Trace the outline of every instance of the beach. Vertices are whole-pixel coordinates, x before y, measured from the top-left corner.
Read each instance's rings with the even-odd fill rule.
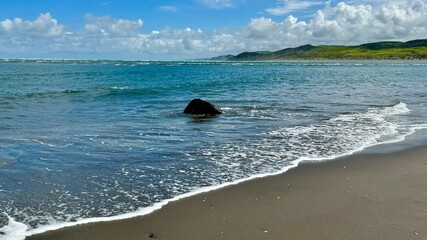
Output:
[[[81,240],[158,239],[301,239],[427,239],[427,145],[394,150],[393,145],[387,147],[387,154],[380,151],[368,153],[361,153],[325,162],[305,162],[283,174],[253,180],[214,191],[197,195],[167,204],[163,208],[148,215],[125,220],[81,225],[29,237],[28,240],[58,240],[77,239]]]
[[[379,1],[290,1],[280,0],[258,1],[235,0],[143,1],[23,1],[4,0],[0,5],[8,11],[0,12],[0,240],[50,239],[55,240],[134,240],[139,239],[184,240],[203,240],[386,239],[427,239],[427,23],[427,0]]]

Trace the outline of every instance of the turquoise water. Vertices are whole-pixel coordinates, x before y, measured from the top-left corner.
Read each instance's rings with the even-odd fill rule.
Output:
[[[2,61],[0,65],[0,227],[4,226],[2,231],[9,235],[13,228],[26,226],[30,231],[64,222],[74,222],[89,218],[114,216],[135,211],[204,187],[210,187],[259,175],[278,172],[303,160],[324,160],[355,152],[376,144],[401,140],[418,129],[427,129],[427,62],[319,62],[261,63],[164,62],[76,61]],[[217,117],[200,118],[183,115],[182,110],[192,98],[201,98],[212,102],[223,110],[223,114]]]

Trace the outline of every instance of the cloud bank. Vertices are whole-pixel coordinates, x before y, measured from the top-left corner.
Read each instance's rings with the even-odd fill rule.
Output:
[[[210,32],[205,32],[201,29],[193,29],[189,28],[179,29],[165,28],[150,32],[144,32],[143,20],[114,19],[108,16],[95,16],[88,13],[85,17],[86,22],[82,28],[73,30],[60,23],[49,13],[42,14],[32,21],[19,18],[0,20],[0,53],[6,57],[53,57],[98,58],[153,59],[186,59],[212,56],[245,51],[266,50],[275,50],[307,44],[345,44],[349,45],[384,40],[408,40],[420,38],[427,38],[427,3],[422,0],[414,0],[409,2],[391,2],[374,6],[361,4],[353,5],[342,2],[334,6],[327,6],[315,13],[309,20],[303,21],[291,15],[284,17],[282,21],[276,21],[268,17],[253,18],[247,24],[236,31],[217,30]],[[227,1],[216,0],[211,2],[226,5]]]

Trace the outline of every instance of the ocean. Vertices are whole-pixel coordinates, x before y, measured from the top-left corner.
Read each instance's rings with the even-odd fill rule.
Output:
[[[418,130],[427,128],[427,63],[423,61],[367,61],[239,62],[162,62],[128,61],[37,60],[0,60],[0,238],[8,240],[23,239],[29,235],[80,223],[119,219],[145,214],[161,207],[169,201],[258,177],[281,173],[303,161],[323,161],[358,152],[370,146],[401,141]],[[182,112],[192,98],[202,98],[222,109],[223,114],[215,117],[187,116]]]

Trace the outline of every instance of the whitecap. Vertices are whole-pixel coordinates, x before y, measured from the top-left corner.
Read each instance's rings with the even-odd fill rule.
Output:
[[[0,229],[0,233],[3,233],[2,237],[0,234],[1,239],[6,240],[24,240],[27,235],[28,226],[22,223],[15,221],[14,219],[7,215],[9,222],[9,223],[1,228]]]

